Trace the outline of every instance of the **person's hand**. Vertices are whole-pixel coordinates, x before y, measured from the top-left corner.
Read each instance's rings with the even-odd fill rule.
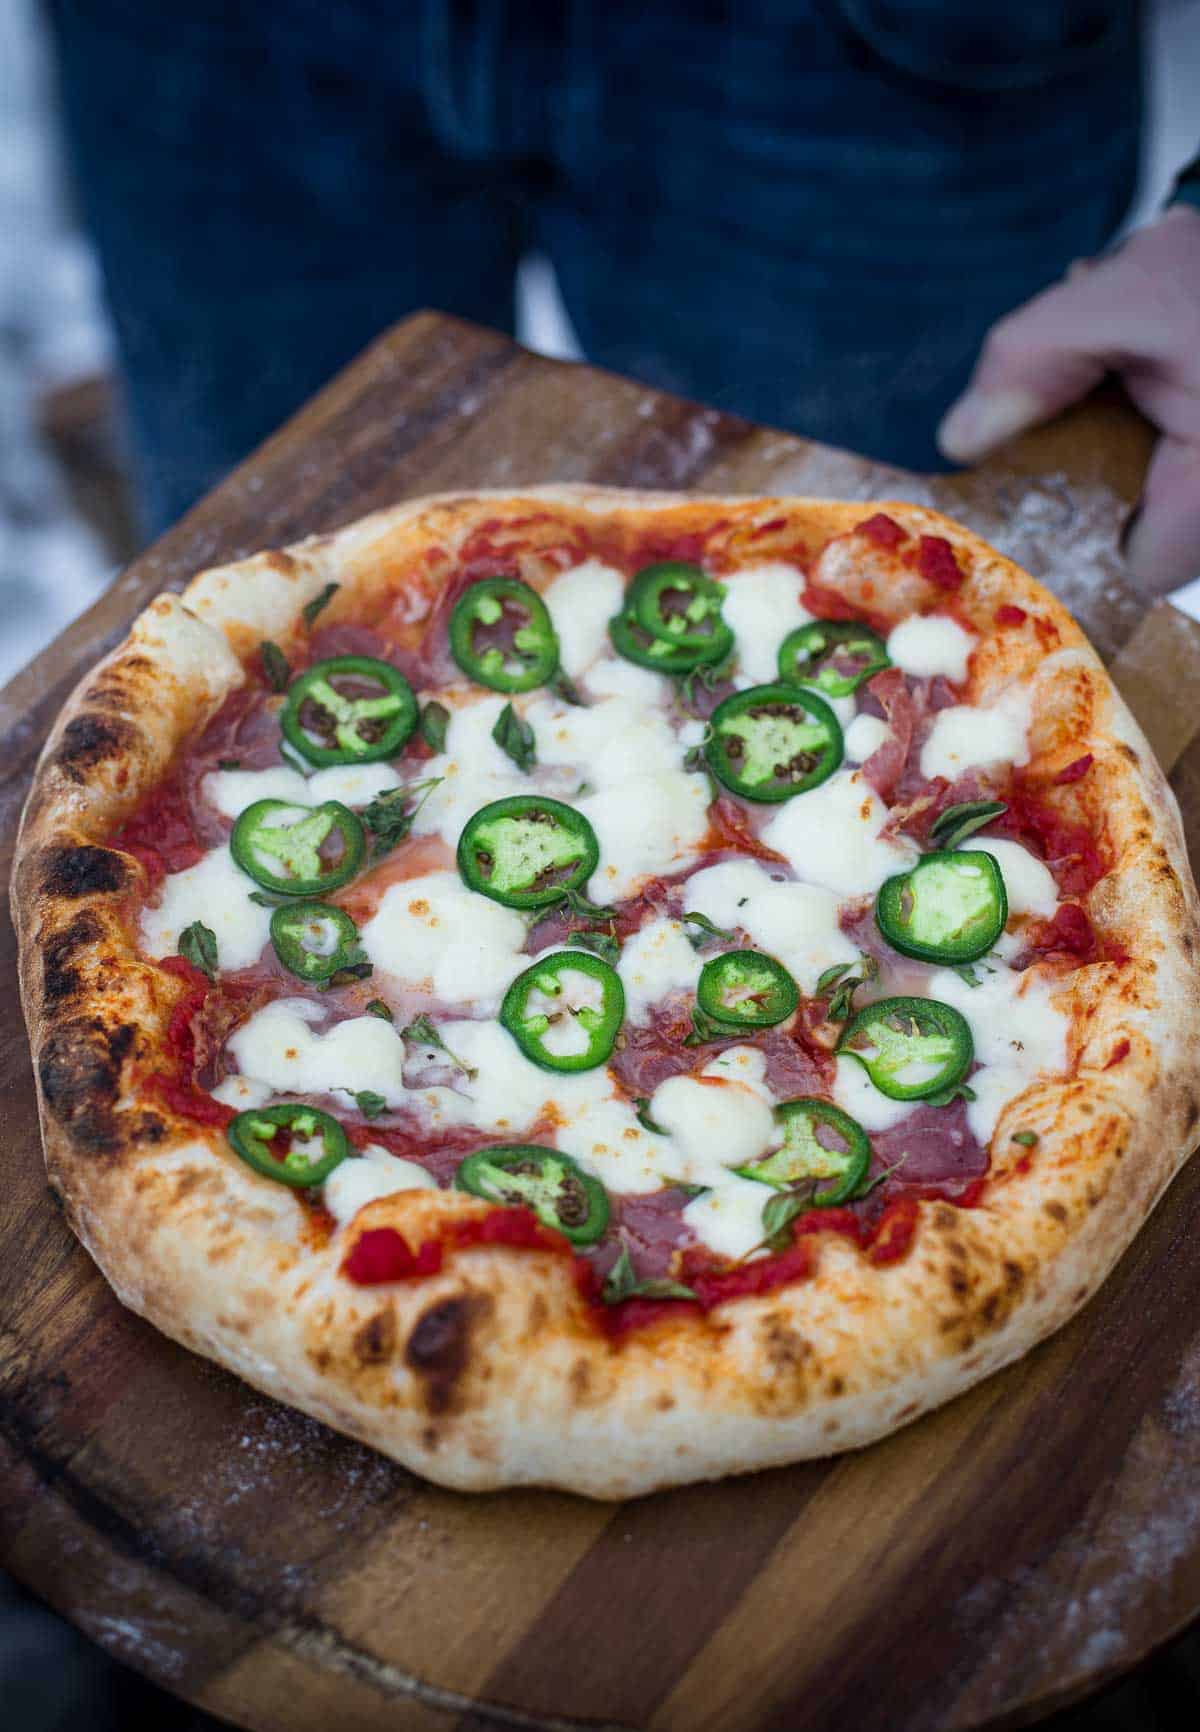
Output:
[[[1119,376],[1133,401],[1160,431],[1139,506],[1127,525],[1123,547],[1132,573],[1144,588],[1155,594],[1200,575],[1200,210],[1178,203],[1156,222],[1135,232],[1113,253],[1073,266],[1064,279],[997,323],[988,334],[969,386],[941,423],[937,440],[950,460],[971,463],[1024,428],[1044,421],[1092,389],[1107,372]]]

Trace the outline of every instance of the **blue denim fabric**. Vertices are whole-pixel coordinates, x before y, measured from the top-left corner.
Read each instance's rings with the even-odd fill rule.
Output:
[[[1111,237],[1133,193],[1142,107],[1136,0],[715,0],[687,5],[640,0],[339,0],[274,0],[268,7],[217,0],[52,0],[74,163],[115,312],[148,521],[162,527],[391,320],[427,304],[511,330],[517,258],[534,241],[549,249],[586,354],[596,362],[766,421],[914,466],[936,465],[933,433],[991,322]]]

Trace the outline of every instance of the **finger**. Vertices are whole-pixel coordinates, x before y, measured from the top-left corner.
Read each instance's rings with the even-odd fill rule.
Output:
[[[1132,576],[1145,593],[1157,595],[1200,576],[1200,446],[1167,436],[1159,440],[1147,475],[1141,504],[1124,537],[1124,554]]]

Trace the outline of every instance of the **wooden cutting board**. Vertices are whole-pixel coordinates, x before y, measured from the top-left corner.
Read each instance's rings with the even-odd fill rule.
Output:
[[[536,1491],[469,1498],[434,1488],[193,1357],[120,1308],[66,1227],[45,1182],[9,930],[4,930],[0,1011],[0,1562],[113,1653],[205,1708],[262,1732],[458,1732],[588,1725],[676,1732],[785,1728],[918,1732],[1021,1723],[1128,1667],[1200,1608],[1200,1162],[1185,1173],[1101,1294],[1073,1324],[1023,1362],[892,1439],[853,1456],[609,1507]],[[1118,528],[1141,483],[1149,433],[1119,401],[1096,400],[972,475],[922,480],[578,367],[537,359],[497,335],[425,313],[391,331],[120,578],[105,597],[0,695],[0,839],[8,854],[34,759],[52,718],[74,683],[151,595],[206,565],[337,525],[408,494],[559,479],[716,490],[921,499],[961,517],[1061,593],[1109,656],[1168,757],[1194,840],[1200,840],[1200,747],[1187,743],[1200,702],[1200,630],[1161,607],[1144,620],[1114,552]]]

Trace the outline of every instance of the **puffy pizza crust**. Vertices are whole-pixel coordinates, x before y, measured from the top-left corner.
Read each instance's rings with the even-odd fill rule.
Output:
[[[1081,632],[1052,595],[962,527],[922,507],[771,499],[720,499],[556,486],[413,501],[329,535],[198,575],[181,597],[159,596],[72,696],[46,745],[24,815],[13,885],[22,988],[36,1070],[49,1176],[75,1229],[123,1301],[173,1337],[271,1393],[446,1485],[470,1489],[540,1483],[609,1498],[839,1451],[881,1437],[1023,1354],[1077,1311],[1105,1278],[1187,1156],[1200,1118],[1200,922],[1176,805],[1146,742]],[[1133,961],[1087,965],[1065,979],[1077,1069],[1071,1081],[1037,1084],[1006,1109],[993,1140],[991,1179],[981,1207],[922,1202],[918,1237],[904,1261],[877,1268],[849,1241],[826,1234],[809,1281],[635,1332],[613,1346],[591,1324],[562,1257],[483,1247],[455,1254],[433,1279],[364,1290],[339,1277],[336,1266],[360,1227],[392,1224],[413,1242],[482,1205],[459,1193],[412,1191],[369,1204],[350,1229],[319,1245],[292,1193],[254,1175],[212,1134],[174,1116],[135,1082],[154,1062],[179,986],[135,953],[128,907],[142,868],[103,841],[162,775],[179,743],[243,680],[238,658],[265,636],[286,639],[304,605],[332,578],[343,586],[327,617],[352,616],[421,547],[456,548],[480,522],[554,510],[618,515],[677,534],[718,514],[751,532],[786,511],[813,550],[881,509],[914,532],[946,536],[971,574],[955,602],[984,634],[968,690],[977,702],[1016,682],[1032,694],[1032,768],[1052,771],[1087,751],[1096,759],[1089,776],[1058,793],[1066,810],[1101,827],[1115,866],[1087,898],[1093,924]],[[873,606],[932,604],[936,591],[897,595],[884,569],[856,599]],[[999,603],[1018,603],[1042,624],[988,637]],[[1017,1124],[1040,1132],[1028,1172],[1014,1170],[1029,1152],[1009,1139]]]

